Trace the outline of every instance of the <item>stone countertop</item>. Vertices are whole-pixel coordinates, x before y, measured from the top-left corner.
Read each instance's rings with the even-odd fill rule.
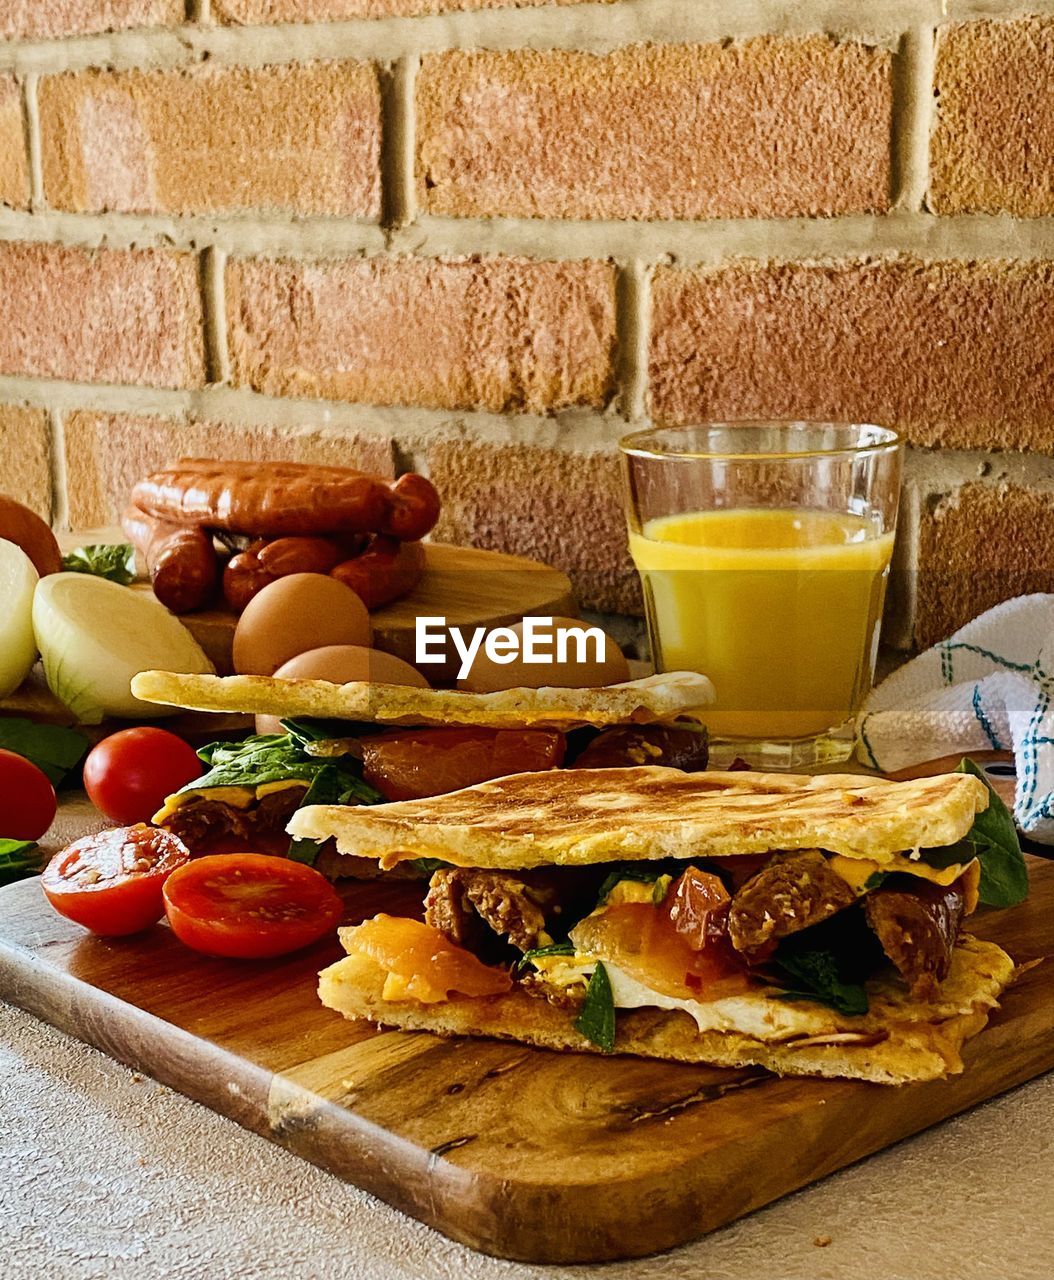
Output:
[[[4,1188],[0,1251],[8,1280],[86,1280],[112,1276],[149,1280],[217,1280],[256,1277],[278,1280],[525,1280],[529,1278],[601,1276],[608,1280],[945,1280],[1050,1280],[1054,1236],[1054,1075],[1044,1077],[852,1167],[695,1243],[648,1260],[597,1267],[533,1267],[490,1259],[466,1249],[272,1144],[8,1006],[0,1005],[0,1181]]]
[[[814,1185],[697,1242],[652,1259],[598,1267],[533,1267],[487,1258],[460,1246],[291,1154],[11,1007],[0,1003],[0,1256],[8,1280],[126,1276],[141,1280],[220,1280],[232,1278],[405,1280],[525,1280],[536,1277],[603,1276],[605,1280],[942,1280],[1050,1280],[1054,1243],[1054,1074],[1041,1078]],[[65,803],[48,846],[104,823],[85,801]]]

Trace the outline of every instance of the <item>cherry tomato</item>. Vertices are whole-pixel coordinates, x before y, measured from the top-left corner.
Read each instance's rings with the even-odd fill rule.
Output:
[[[55,856],[45,868],[40,882],[52,906],[61,914],[101,936],[120,936],[138,932],[157,922],[163,914],[162,888],[168,876],[189,859],[189,854],[182,842],[168,831],[141,825],[111,829],[80,839]]]
[[[513,773],[539,771],[558,767],[562,760],[566,741],[561,733],[541,730],[506,730],[459,728],[431,728],[384,734],[363,739],[363,778],[389,801],[431,797]]]
[[[201,856],[181,867],[164,885],[165,910],[174,933],[187,946],[209,955],[247,959],[279,956],[311,944],[335,928],[343,916],[343,903],[327,879],[311,867],[287,859],[252,853]]]
[[[173,733],[156,727],[137,727],[119,731],[100,741],[89,753],[84,763],[83,776],[85,789],[96,808],[112,821],[124,824],[148,821],[160,808],[167,797],[203,773],[202,764],[191,746]]]
[[[0,750],[0,836],[20,840],[37,840],[47,831],[55,817],[57,805],[53,786],[45,774],[29,760],[8,750]]]

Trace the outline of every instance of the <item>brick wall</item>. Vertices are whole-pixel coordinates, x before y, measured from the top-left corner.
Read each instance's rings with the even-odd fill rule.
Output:
[[[440,536],[544,557],[571,571],[584,606],[632,614],[639,598],[624,547],[615,441],[631,426],[770,414],[875,420],[900,426],[910,442],[895,597],[886,634],[902,646],[933,641],[1006,594],[1054,587],[1054,0],[1025,7],[997,0],[607,0],[9,0],[0,10],[0,481],[61,525],[112,521],[137,475],[179,451],[344,461],[381,470],[414,465],[431,473],[447,498]]]

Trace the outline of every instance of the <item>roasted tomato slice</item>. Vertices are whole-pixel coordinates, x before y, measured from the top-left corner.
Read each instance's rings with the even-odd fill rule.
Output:
[[[285,859],[251,852],[199,857],[179,869],[164,885],[164,905],[172,930],[184,944],[205,954],[236,958],[262,958],[279,956],[311,944],[335,928],[343,914],[343,903],[327,879],[311,867]]]
[[[675,926],[666,907],[641,903],[626,903],[613,906],[584,919],[571,930],[571,939],[580,952],[596,955],[616,966],[646,987],[672,997],[682,999],[716,998],[741,993],[750,988],[742,967],[727,959],[723,948],[709,946],[697,951]]]
[[[162,829],[141,825],[112,829],[82,838],[54,856],[41,876],[42,889],[56,911],[101,936],[120,936],[138,932],[159,921],[164,911],[162,892],[167,877],[190,859],[187,849],[177,837]]]
[[[425,1004],[444,1001],[452,995],[483,996],[502,994],[511,989],[512,980],[505,970],[487,966],[473,954],[452,942],[439,930],[421,921],[379,913],[355,928],[342,931],[342,940],[349,955],[366,955],[388,973],[383,993],[387,1000],[414,999]]]
[[[431,797],[513,773],[549,770],[561,765],[566,741],[562,733],[539,730],[502,730],[463,728],[432,728],[390,733],[363,739],[363,778],[390,801]]]

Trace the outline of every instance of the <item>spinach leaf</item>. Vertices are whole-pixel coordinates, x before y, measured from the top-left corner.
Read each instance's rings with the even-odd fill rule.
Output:
[[[936,869],[943,869],[958,863],[965,864],[977,856],[975,847],[969,835],[968,836],[951,845],[937,848],[929,848],[920,850],[920,860],[927,865]]]
[[[604,963],[598,962],[587,986],[584,1004],[574,1026],[581,1034],[605,1052],[613,1052],[616,1028],[613,995],[608,975]]]
[[[255,786],[276,781],[299,780],[311,785],[322,771],[330,769],[338,784],[327,803],[350,803],[373,804],[383,801],[381,794],[360,777],[361,763],[352,757],[335,759],[313,758],[305,753],[300,742],[288,733],[276,735],[253,735],[240,742],[217,742],[206,745],[198,751],[198,757],[210,768],[207,773],[185,785],[181,791],[191,791],[228,786]]]
[[[377,724],[333,719],[289,718],[281,720],[281,725],[298,744],[303,745],[310,742],[337,739],[356,738],[375,735],[381,730]]]
[[[0,747],[28,759],[45,773],[54,786],[58,786],[78,764],[88,748],[88,739],[78,731],[57,725],[39,724],[21,717],[0,717]]]
[[[298,808],[316,804],[338,804],[342,787],[339,770],[333,765],[326,765],[318,771],[304,795]],[[304,837],[292,839],[287,853],[288,859],[313,866],[321,848],[321,843]]]
[[[0,885],[11,883],[39,873],[42,869],[43,857],[36,843],[31,841],[0,838]]]
[[[598,908],[604,903],[613,889],[620,881],[629,880],[645,883],[652,883],[657,880],[664,870],[663,865],[658,863],[623,862],[616,864],[601,884],[598,894],[597,903]]]
[[[867,1014],[869,1005],[866,990],[861,983],[845,981],[838,958],[831,950],[808,950],[802,947],[778,949],[775,958],[776,965],[794,981],[794,985],[783,991],[778,998],[785,1000],[810,1000],[826,1005],[847,1016]]]
[[[862,885],[862,889],[866,892],[874,890],[880,887],[885,881],[890,873],[881,871],[877,871],[869,875]]]
[[[430,878],[438,870],[447,868],[450,864],[438,858],[415,858],[407,861],[406,865],[411,866],[420,876]]]
[[[135,580],[135,549],[129,544],[94,544],[77,548],[62,558],[62,571],[94,575],[127,586]]]
[[[576,950],[574,944],[569,941],[564,941],[551,944],[547,946],[526,951],[516,965],[517,971],[521,970],[537,958],[556,955],[574,955]]]
[[[1028,875],[1012,815],[979,766],[968,758],[964,758],[956,771],[980,778],[989,790],[989,807],[977,816],[967,838],[972,844],[981,867],[979,898],[983,904],[998,907],[1008,907],[1023,901],[1028,892]]]

